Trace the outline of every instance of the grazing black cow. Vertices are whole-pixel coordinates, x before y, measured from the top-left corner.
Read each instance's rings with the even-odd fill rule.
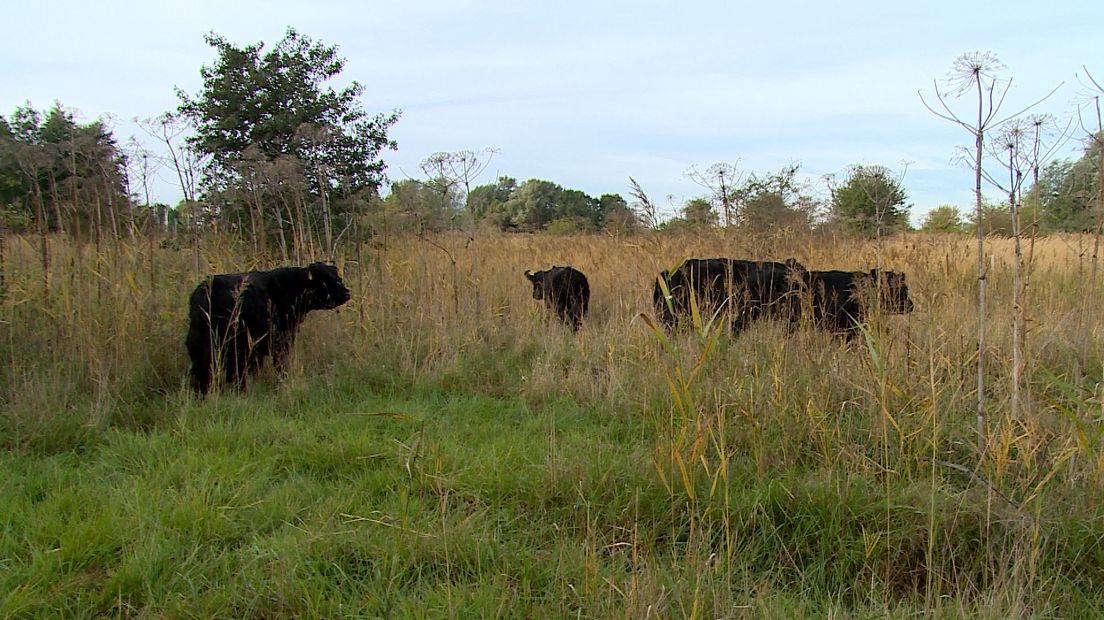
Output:
[[[194,290],[189,302],[190,325],[186,344],[192,363],[191,372],[192,388],[202,396],[211,389],[216,356],[228,384],[243,389],[248,374],[254,373],[270,353],[277,371],[282,372],[297,328],[309,311],[336,308],[350,300],[350,293],[342,281],[335,266],[315,262],[307,267],[287,267],[266,271],[213,275]]]
[[[804,277],[806,289],[803,301],[803,314],[810,319],[819,327],[844,336],[850,341],[858,334],[860,324],[865,324],[870,312],[879,310],[889,313],[907,313],[912,311],[914,306],[909,294],[905,274],[900,272],[873,269],[867,272],[831,271],[806,271]]]
[[[590,294],[589,284],[584,274],[570,266],[561,267],[555,266],[547,270],[534,272],[526,271],[525,275],[533,285],[533,299],[544,300],[547,305],[554,310],[560,319],[577,331],[588,310]]]
[[[703,320],[708,320],[720,311],[728,313],[730,317],[730,329],[737,333],[751,323],[764,315],[787,321],[794,326],[800,310],[799,292],[804,268],[797,260],[790,258],[783,262],[742,260],[738,259],[711,258],[686,260],[675,270],[662,272],[654,284],[653,301],[658,318],[669,329],[675,327],[678,319],[691,314],[691,294],[693,296]]]

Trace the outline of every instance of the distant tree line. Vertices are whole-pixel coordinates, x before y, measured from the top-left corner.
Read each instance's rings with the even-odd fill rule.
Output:
[[[0,218],[5,229],[14,231],[69,232],[75,235],[101,237],[106,230],[115,235],[130,233],[145,214],[136,213],[125,171],[127,160],[118,148],[110,130],[100,120],[84,124],[76,122],[74,115],[57,104],[43,114],[28,106],[17,108],[9,118],[0,117]]]
[[[201,66],[202,85],[196,94],[178,91],[179,107],[142,124],[163,147],[158,155],[141,148],[134,139],[120,147],[106,121],[78,122],[75,113],[58,104],[41,113],[28,104],[0,119],[0,223],[5,231],[71,234],[85,239],[153,232],[192,238],[211,230],[237,235],[258,252],[290,261],[330,253],[341,240],[362,240],[391,231],[421,232],[482,227],[518,232],[632,231],[644,228],[673,232],[725,227],[757,234],[832,229],[865,236],[888,235],[908,229],[909,202],[901,174],[879,165],[856,165],[819,188],[801,177],[798,164],[765,173],[742,170],[734,164],[720,163],[687,174],[704,188],[704,195],[660,209],[631,178],[630,200],[615,192],[595,196],[539,178],[522,181],[504,175],[489,183],[475,183],[495,152],[434,153],[422,162],[423,177],[388,181],[382,152],[398,147],[389,134],[400,112],[370,115],[358,103],[366,87],[355,81],[338,90],[328,85],[345,67],[336,49],[289,29],[271,49],[261,43],[239,46],[212,32],[205,38],[216,54],[213,64]],[[1099,221],[1100,148],[1086,148],[1080,159],[1051,162],[1024,196],[1021,212],[1042,232],[1091,229]],[[955,232],[969,230],[971,222],[952,206],[941,206],[925,216],[924,230]],[[184,199],[173,207],[151,203],[150,181],[158,172],[178,181]],[[1007,230],[1010,211],[996,202],[984,214],[986,231]]]
[[[1095,230],[1104,212],[1104,205],[1099,205],[1100,187],[1101,153],[1099,145],[1104,139],[1104,134],[1098,134],[1086,140],[1080,157],[1054,160],[1042,168],[1038,181],[1023,192],[1020,208],[1020,219],[1027,232],[1035,231],[1040,234],[1060,232],[1089,232]],[[920,226],[921,230],[933,232],[971,232],[975,229],[977,216],[972,212],[965,216],[957,206],[941,205],[926,214]],[[1012,235],[1012,214],[1008,202],[988,201],[982,207],[982,225],[987,234]]]

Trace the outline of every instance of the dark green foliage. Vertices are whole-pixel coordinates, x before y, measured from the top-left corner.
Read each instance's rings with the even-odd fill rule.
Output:
[[[718,221],[718,217],[710,202],[703,198],[695,198],[686,202],[682,209],[682,217],[688,225],[700,227],[712,227],[717,225]]]
[[[942,205],[930,211],[925,215],[921,229],[927,232],[965,232],[965,225],[960,210],[956,207],[948,205]]]
[[[598,229],[603,223],[602,202],[589,196],[582,191],[564,188],[553,182],[535,179],[530,179],[514,190],[506,201],[501,205],[501,209],[494,217],[501,227],[508,229],[541,230],[554,221],[561,221],[560,229],[568,226],[562,222],[571,222],[570,227],[576,229]],[[612,204],[609,198],[606,204]]]
[[[18,232],[30,229],[33,221],[47,231],[66,230],[76,233],[109,229],[115,232],[128,229],[133,208],[126,189],[126,159],[117,147],[112,131],[100,119],[82,125],[75,120],[75,114],[58,103],[42,115],[29,104],[14,111],[9,121],[0,116],[0,205],[3,209],[4,228]]]
[[[908,212],[907,195],[899,179],[894,177],[886,167],[874,165],[858,165],[852,167],[845,183],[834,191],[831,201],[831,217],[841,223],[854,232],[866,236],[878,236],[908,229]]]
[[[203,86],[195,97],[178,90],[180,114],[196,127],[187,143],[205,159],[203,216],[251,239],[255,252],[262,252],[275,241],[284,260],[319,246],[328,252],[339,233],[360,222],[360,217],[376,203],[385,168],[380,151],[397,147],[388,134],[399,113],[368,115],[358,101],[365,88],[355,81],[340,91],[325,85],[343,70],[345,61],[337,55],[337,47],[327,46],[289,29],[282,40],[265,53],[263,42],[240,47],[213,33],[205,38],[218,55],[214,65],[201,67]],[[350,236],[362,234],[355,228]]]
[[[619,194],[604,194],[598,198],[598,207],[603,227],[609,230],[620,232],[627,232],[636,230],[640,228],[640,223],[624,198]]]
[[[350,191],[377,187],[383,178],[384,162],[379,158],[381,150],[397,146],[386,134],[399,117],[397,112],[369,117],[357,101],[365,88],[356,81],[339,91],[323,85],[343,71],[345,61],[337,55],[337,47],[323,45],[289,28],[281,41],[263,55],[264,42],[239,47],[213,32],[205,40],[219,54],[214,66],[202,66],[203,89],[194,97],[178,90],[181,103],[178,111],[196,125],[196,134],[188,140],[202,154],[209,156],[207,187],[220,189],[241,180],[240,164],[248,158],[247,151],[255,148],[259,159],[270,162],[287,156],[305,166],[313,193],[339,185]],[[324,178],[317,173],[319,166],[327,169]]]
[[[982,209],[982,226],[984,234],[1007,237],[1011,236],[1013,231],[1013,221],[1011,211],[1006,203],[996,204],[986,202]],[[969,228],[970,232],[976,232],[977,215],[974,211],[969,214]]]
[[[678,234],[684,232],[690,232],[713,228],[719,225],[719,217],[711,202],[707,199],[699,197],[688,200],[680,209],[680,214],[661,223],[658,229],[668,233]]]
[[[501,175],[495,183],[476,186],[469,193],[466,201],[467,209],[475,218],[480,219],[490,214],[498,213],[517,186],[516,179]]]
[[[1099,149],[1093,148],[1091,140],[1080,159],[1075,160],[1064,159],[1051,162],[1041,171],[1038,183],[1025,193],[1024,204],[1031,205],[1037,199],[1042,216],[1041,226],[1044,232],[1055,231],[1077,232],[1094,229],[1100,216],[1100,211],[1098,207],[1100,158]]]

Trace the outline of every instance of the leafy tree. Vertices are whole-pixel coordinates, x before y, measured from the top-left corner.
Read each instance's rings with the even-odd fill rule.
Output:
[[[612,219],[616,219],[622,216],[631,216],[632,212],[626,200],[619,194],[607,194],[600,195],[597,202],[598,220],[600,224],[604,226],[608,224]]]
[[[557,217],[557,202],[562,192],[562,188],[558,185],[549,181],[530,179],[517,188],[512,194],[503,207],[504,218],[501,223],[507,227],[515,227],[530,230],[538,230]]]
[[[740,228],[754,232],[766,232],[783,230],[798,231],[808,231],[820,202],[813,196],[807,184],[797,180],[796,176],[800,168],[797,164],[784,167],[777,172],[764,175],[750,174],[744,182],[733,190],[733,198],[738,210]]]
[[[11,205],[23,199],[27,194],[27,184],[18,167],[16,156],[18,149],[18,143],[11,126],[6,119],[0,116],[0,206],[6,206]]]
[[[1093,147],[1090,139],[1080,159],[1075,160],[1066,159],[1053,161],[1042,170],[1038,183],[1025,193],[1025,204],[1032,204],[1034,198],[1038,197],[1043,228],[1047,231],[1081,231],[1094,228],[1096,220],[1095,204],[1098,195],[1100,160],[1099,150]]]
[[[1004,203],[995,204],[985,200],[982,207],[981,214],[982,230],[988,235],[1003,237],[1009,237],[1013,234],[1012,214],[1008,204]],[[976,212],[970,212],[968,229],[974,234],[977,230],[977,217]]]
[[[708,228],[715,227],[718,223],[719,218],[710,200],[703,198],[695,198],[686,202],[681,209],[681,216],[689,226],[697,228]]]
[[[392,183],[390,192],[383,200],[384,215],[392,226],[399,229],[421,231],[444,229],[456,211],[455,201],[456,197],[454,190],[442,195],[439,186],[414,179],[408,179]]]
[[[564,188],[558,201],[556,217],[560,218],[567,217],[576,219],[587,227],[596,229],[602,224],[602,214],[600,210],[600,202],[596,199],[579,190]]]
[[[710,198],[699,197],[688,200],[679,210],[679,215],[670,218],[658,225],[657,229],[669,233],[677,234],[699,232],[706,229],[717,227],[720,223],[718,214]]]
[[[516,179],[505,176],[500,176],[495,183],[480,185],[471,189],[466,198],[466,208],[475,218],[479,219],[501,213],[503,205],[508,201],[511,195],[517,187]]]
[[[619,194],[603,194],[598,200],[602,223],[602,227],[606,230],[617,233],[630,233],[635,232],[642,228],[642,224],[626,200]]]
[[[846,182],[834,191],[831,200],[831,216],[853,231],[863,235],[876,236],[908,229],[908,209],[912,206],[906,204],[907,195],[899,179],[894,177],[887,167],[875,165],[856,165],[851,168]]]
[[[504,228],[518,228],[528,230],[540,230],[554,220],[568,219],[587,228],[598,228],[602,223],[601,202],[578,190],[566,189],[550,181],[530,179],[517,188],[503,205],[497,222]]]
[[[341,188],[345,194],[367,188],[376,189],[383,180],[384,163],[380,157],[381,150],[397,146],[388,136],[389,128],[398,120],[398,112],[369,117],[357,101],[365,88],[356,81],[339,91],[323,85],[343,71],[345,61],[337,55],[336,47],[323,45],[289,28],[284,37],[270,51],[264,52],[264,42],[238,47],[214,32],[204,38],[219,56],[214,64],[200,68],[204,84],[196,97],[179,90],[179,113],[194,123],[197,132],[188,141],[199,153],[208,156],[206,188],[222,188],[241,181],[240,165],[251,147],[266,161],[288,156],[301,163],[312,195]]]
[[[925,215],[921,225],[921,229],[927,232],[938,232],[957,233],[965,231],[965,225],[960,210],[956,207],[949,205],[942,205],[930,211]]]
[[[0,198],[13,222],[37,221],[42,230],[67,230],[79,234],[92,227],[98,240],[101,232],[109,228],[116,234],[129,229],[132,206],[126,186],[125,157],[118,148],[111,130],[100,120],[84,124],[76,122],[74,113],[57,104],[42,115],[29,104],[14,111],[10,121],[0,116]]]

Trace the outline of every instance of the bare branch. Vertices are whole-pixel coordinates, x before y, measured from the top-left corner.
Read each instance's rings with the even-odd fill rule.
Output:
[[[1104,87],[1101,86],[1092,75],[1087,68],[1087,66],[1083,65],[1083,68],[1089,80],[1096,89],[1102,93],[1104,93]]]

